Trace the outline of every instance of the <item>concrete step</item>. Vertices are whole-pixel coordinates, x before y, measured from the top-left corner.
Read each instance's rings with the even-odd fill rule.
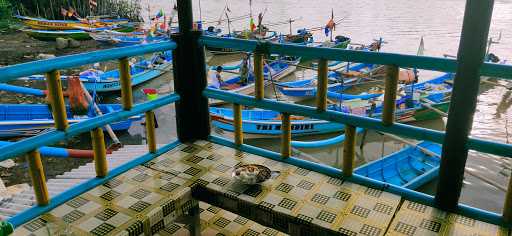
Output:
[[[89,179],[96,177],[94,163],[90,162],[72,170],[56,176],[55,178],[47,180],[47,185],[50,197],[55,196]],[[33,206],[36,202],[34,193],[32,189],[29,189],[5,198],[0,201],[0,220],[5,220],[18,213]],[[119,150],[107,155],[108,166],[109,170],[113,169],[149,152],[146,145],[126,145],[121,149]],[[157,145],[161,147],[163,145]]]

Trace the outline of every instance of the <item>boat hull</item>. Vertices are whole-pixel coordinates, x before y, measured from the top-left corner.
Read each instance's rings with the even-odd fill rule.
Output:
[[[121,85],[119,79],[114,79],[110,80],[90,81],[82,81],[85,87],[88,91],[105,92],[115,92],[121,90]],[[132,76],[132,86],[138,85],[153,79],[163,74],[172,67],[172,63],[168,63],[157,66],[155,69],[148,70]]]
[[[296,136],[322,134],[330,133],[343,132],[345,128],[343,124],[326,121],[311,119],[306,119],[304,120],[292,120],[292,136]],[[243,118],[242,123],[244,138],[249,139],[280,137],[281,120],[254,120]],[[395,118],[397,122],[404,123],[414,122],[440,118],[442,116],[428,108],[410,108],[412,109],[397,110],[395,114]],[[232,114],[225,110],[220,113],[227,113],[222,115],[217,111],[215,109],[221,110],[223,108],[211,108],[211,113],[212,125],[216,127],[215,131],[220,134],[231,136],[233,136],[234,128]],[[433,107],[446,112],[449,107],[449,102],[443,102],[445,103],[433,104]],[[376,114],[372,117],[379,118],[381,114]]]
[[[299,136],[323,134],[337,132],[341,132],[345,129],[343,124],[319,120],[314,120],[297,120],[291,122],[291,133],[293,137]],[[281,127],[281,120],[269,121],[251,121],[243,120],[242,125],[244,134],[244,138],[251,139],[276,137],[282,134]],[[233,120],[228,118],[212,115],[211,117],[212,121],[212,125],[218,128],[215,131],[220,134],[226,134],[229,136],[233,136],[234,129]]]
[[[354,173],[376,180],[387,183],[412,189],[416,189],[426,183],[434,179],[438,174],[440,162],[440,158],[436,156],[430,156],[417,148],[411,147],[406,148],[375,161],[366,164],[359,167],[354,170]],[[426,141],[418,143],[418,146],[440,156],[441,152],[441,145]]]
[[[24,30],[26,34],[33,38],[43,41],[54,41],[58,38],[65,38],[77,40],[90,40],[91,38],[87,32],[78,30],[72,30],[56,31],[36,30],[26,29],[28,30]]]
[[[266,87],[272,85],[272,83],[280,80],[294,72],[296,70],[296,66],[294,65],[290,65],[285,69],[272,76],[272,81],[268,80],[264,80],[264,86]],[[229,90],[229,92],[231,92],[245,95],[249,95],[254,94],[255,90],[255,83],[251,83],[247,85],[233,90]],[[209,104],[212,105],[219,105],[227,103],[224,100],[210,99]]]
[[[33,29],[44,30],[73,30],[79,28],[84,28],[99,27],[110,26],[120,24],[126,24],[129,22],[126,20],[100,20],[93,24],[89,24],[85,22],[69,20],[51,20],[40,18],[36,18],[21,16],[16,16],[16,18],[20,19],[23,24]]]
[[[11,104],[7,105],[0,105],[0,114],[2,114],[0,121],[0,138],[7,138],[27,136],[33,136],[54,128],[54,121],[47,105],[41,104],[32,104],[28,105],[24,104]],[[116,131],[121,131],[129,129],[134,121],[142,120],[142,116],[134,116],[125,120],[112,123],[111,128]],[[121,105],[117,104],[100,104],[99,106],[104,114],[122,109]],[[68,123],[73,124],[90,119],[90,117],[73,117],[67,106],[68,114]]]

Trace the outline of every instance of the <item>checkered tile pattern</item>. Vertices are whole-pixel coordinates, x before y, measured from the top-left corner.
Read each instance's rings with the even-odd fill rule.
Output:
[[[204,141],[199,141],[193,144],[182,145],[97,187],[18,228],[15,235],[44,235],[65,234],[71,232],[80,235],[189,235],[185,222],[180,221],[182,215],[194,206],[200,205],[201,231],[202,235],[284,235],[279,230],[286,233],[309,235],[324,231],[329,234],[378,236],[383,235],[441,235],[445,234],[462,235],[472,233],[476,235],[508,235],[508,230],[471,219],[447,213],[419,204],[407,201],[401,201],[400,197],[389,193],[323,175],[315,172]],[[266,166],[277,173],[270,179],[258,185],[246,185],[233,181],[231,174],[236,167],[243,164],[258,164]],[[191,189],[203,188],[220,194],[203,196],[213,200],[222,198],[222,203],[238,215],[193,199]],[[267,228],[244,217],[249,215],[256,215],[257,220],[274,228]]]
[[[387,235],[405,235],[409,236],[420,235],[477,235],[482,236],[486,235],[491,236],[508,236],[508,230],[503,228],[452,213],[448,213],[428,206],[413,202],[408,201],[404,201],[400,209],[396,215],[389,228]]]

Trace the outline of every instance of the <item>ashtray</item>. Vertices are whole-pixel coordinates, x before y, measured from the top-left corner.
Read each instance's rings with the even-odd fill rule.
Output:
[[[271,171],[269,168],[262,165],[254,164],[245,164],[247,165],[242,165],[238,167],[232,172],[232,176],[235,180],[245,184],[256,184],[261,183],[269,179],[273,176],[280,174],[278,171]]]

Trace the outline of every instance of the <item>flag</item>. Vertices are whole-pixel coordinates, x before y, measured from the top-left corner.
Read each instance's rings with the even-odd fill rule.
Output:
[[[76,11],[73,7],[69,7],[67,11],[67,16],[70,17],[74,16],[78,18],[79,18],[79,16]]]
[[[335,24],[333,20],[334,19],[330,19],[326,25],[324,31],[326,36],[327,36],[330,34],[328,33],[334,30],[334,26]]]
[[[330,31],[331,33],[335,28],[334,16],[333,9],[331,13],[331,17],[330,19],[327,23],[325,27],[324,31],[326,35],[327,36],[328,36]]]
[[[420,42],[417,53],[418,56],[422,56],[424,53],[424,41],[422,36]]]
[[[61,7],[60,11],[62,16],[67,17],[68,15],[68,11],[62,7]]]
[[[250,31],[253,32],[256,30],[256,25],[254,24],[254,20],[251,16],[250,21]]]
[[[97,1],[95,0],[89,0],[89,6],[92,10],[93,8],[96,9],[97,5]]]
[[[160,28],[161,30],[166,31],[167,29],[167,18],[164,14],[164,20],[162,24],[161,22]]]
[[[164,16],[164,13],[162,9],[160,9],[160,10],[156,15],[156,19],[158,19],[163,16]]]

